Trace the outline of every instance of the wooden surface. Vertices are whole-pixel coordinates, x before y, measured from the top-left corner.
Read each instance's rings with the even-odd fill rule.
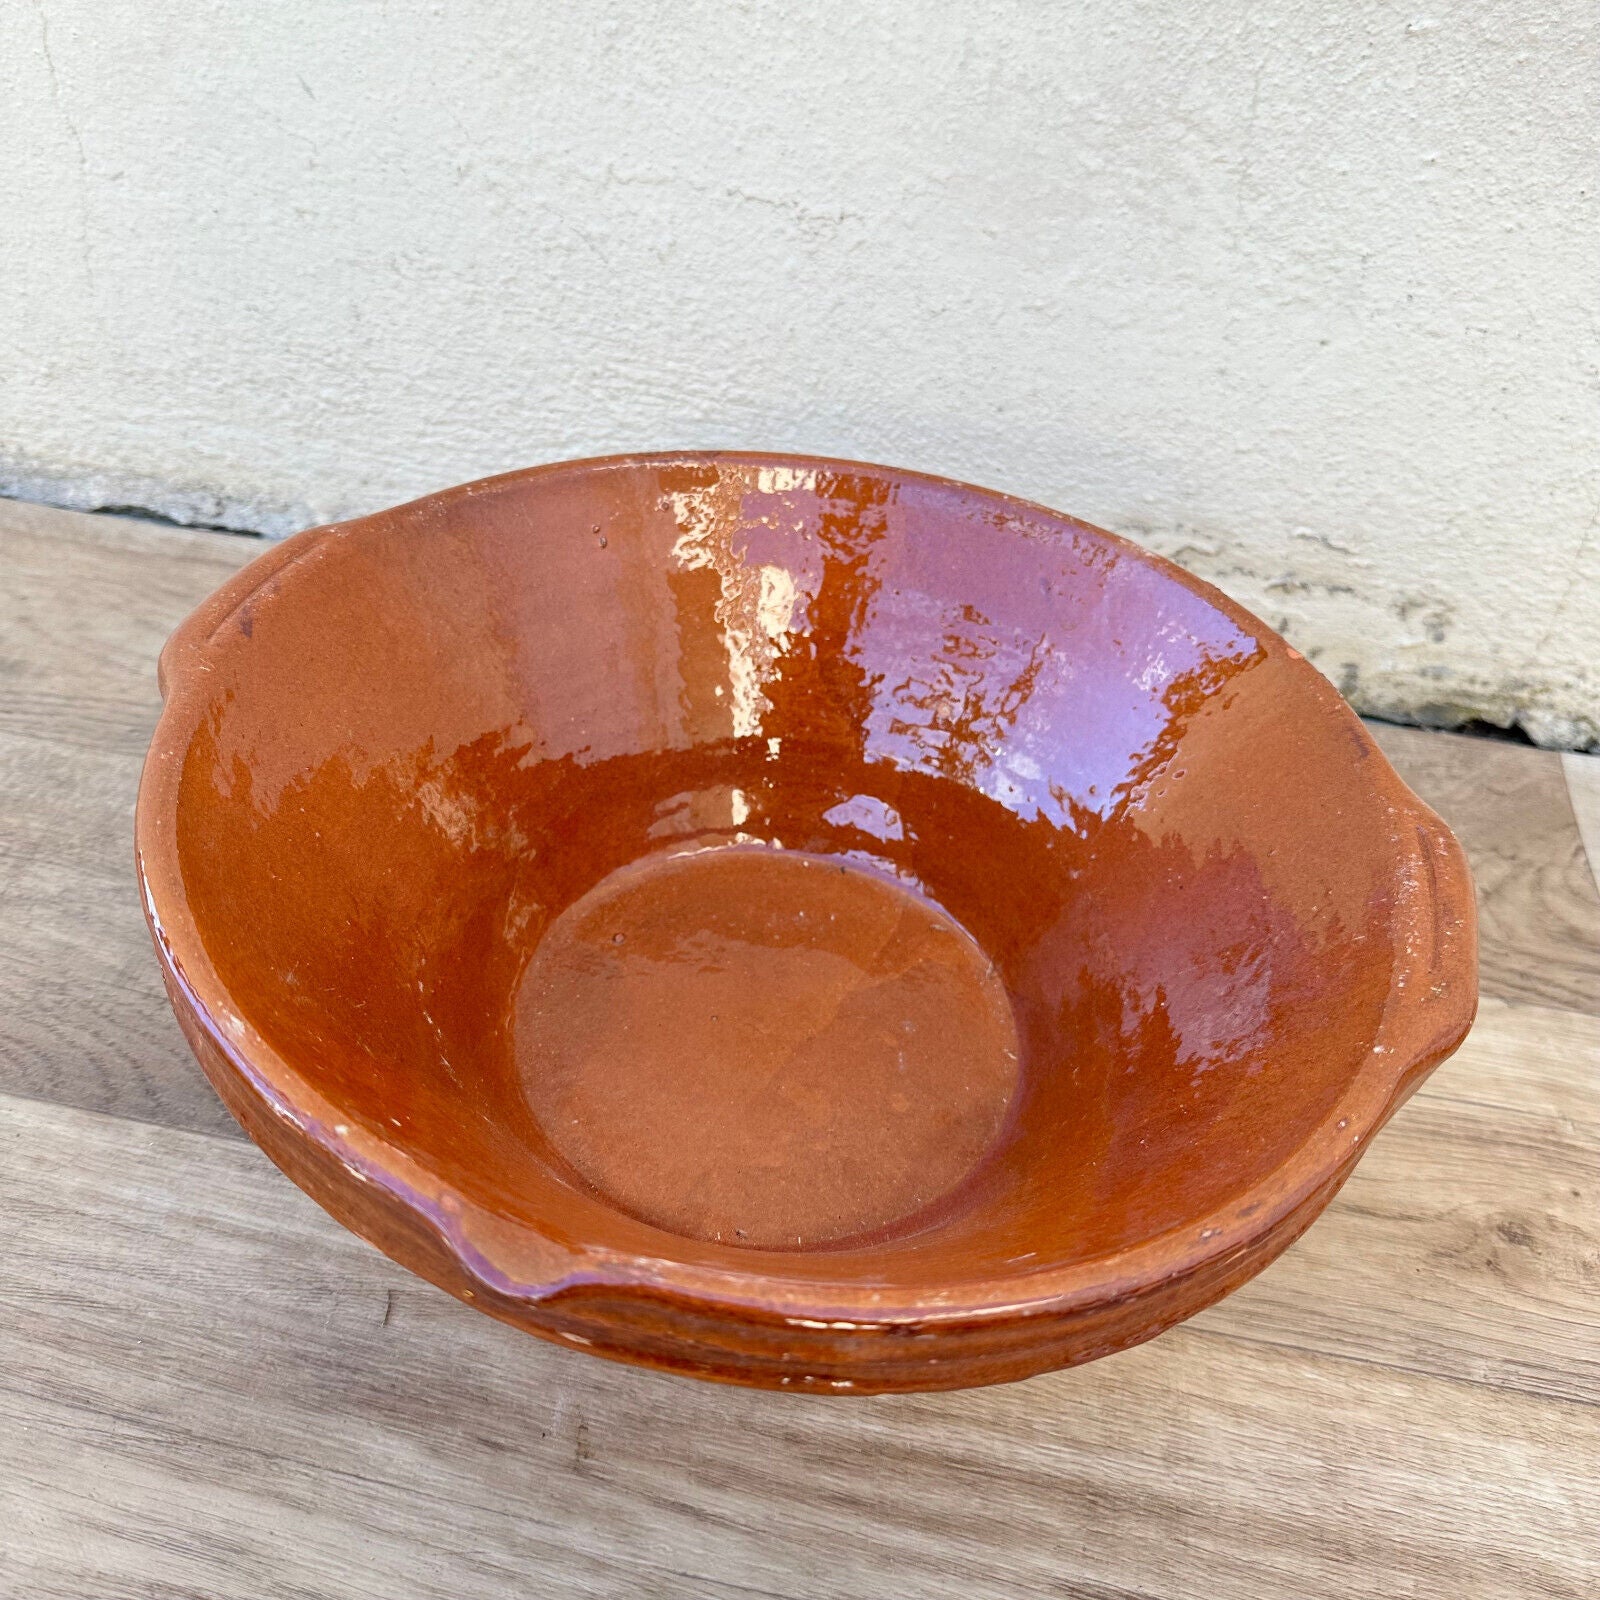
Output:
[[[1600,846],[1600,760],[1399,728],[1374,728],[1402,775],[1454,825],[1472,857],[1482,900],[1484,1010],[1470,1041],[1393,1121],[1322,1222],[1253,1285],[1154,1343],[1084,1369],[994,1390],[839,1402],[720,1389],[621,1368],[516,1335],[415,1280],[333,1224],[244,1141],[201,1079],[166,1009],[132,887],[130,824],[139,760],[156,711],[153,658],[170,625],[259,545],[0,502],[0,1596],[45,1600],[346,1600],[476,1596],[1054,1596],[1101,1600],[1313,1596],[1600,1596],[1600,892],[1582,841]]]

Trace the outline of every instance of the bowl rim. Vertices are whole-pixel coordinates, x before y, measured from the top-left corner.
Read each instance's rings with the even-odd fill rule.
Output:
[[[1474,890],[1463,849],[1438,816],[1406,787],[1355,714],[1316,668],[1259,619],[1203,580],[1123,537],[1036,503],[950,478],[852,460],[788,452],[671,450],[635,452],[551,463],[476,480],[361,517],[310,528],[270,547],[218,588],[176,628],[160,654],[158,677],[165,702],[142,769],[135,811],[135,857],[143,909],[167,982],[249,1097],[350,1174],[429,1226],[464,1275],[502,1300],[535,1306],[576,1290],[666,1295],[705,1310],[827,1319],[827,1326],[866,1329],[1072,1312],[1135,1299],[1190,1275],[1240,1259],[1292,1220],[1321,1191],[1332,1194],[1385,1121],[1468,1033],[1478,1006]],[[1390,993],[1367,1055],[1327,1114],[1284,1160],[1226,1203],[1111,1251],[997,1277],[957,1278],[943,1288],[914,1290],[820,1276],[785,1276],[782,1252],[739,1251],[750,1267],[676,1260],[666,1230],[659,1256],[558,1240],[473,1202],[378,1129],[354,1125],[239,1012],[212,964],[185,895],[177,848],[177,815],[182,762],[206,707],[207,645],[227,620],[268,582],[363,529],[561,476],[720,463],[873,475],[959,493],[1088,535],[1176,581],[1321,684],[1329,710],[1343,718],[1376,787],[1396,817]]]

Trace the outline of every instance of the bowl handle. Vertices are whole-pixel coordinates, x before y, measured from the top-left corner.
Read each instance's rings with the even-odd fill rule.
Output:
[[[269,547],[220,586],[176,626],[161,649],[157,664],[158,687],[164,701],[195,672],[207,644],[225,622],[242,608],[257,591],[345,524],[328,524],[303,531]]]
[[[1475,892],[1464,850],[1441,818],[1415,800],[1410,813],[1416,848],[1402,872],[1403,889],[1396,917],[1396,940],[1401,956],[1377,1042],[1397,1068],[1391,1110],[1403,1103],[1436,1065],[1458,1048],[1471,1026],[1477,1010],[1477,938]]]

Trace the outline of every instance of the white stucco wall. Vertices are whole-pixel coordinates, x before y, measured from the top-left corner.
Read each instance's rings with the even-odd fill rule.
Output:
[[[1264,0],[1257,4],[1003,0],[719,4],[709,0],[302,0],[258,7],[211,0],[15,0],[0,23],[0,489],[74,505],[125,504],[272,533],[542,459],[672,444],[796,448],[940,471],[1034,497],[1142,539],[1209,576],[1280,626],[1365,708],[1411,717],[1519,720],[1543,743],[1588,744],[1600,733],[1600,229],[1596,222],[1597,36],[1587,0]]]

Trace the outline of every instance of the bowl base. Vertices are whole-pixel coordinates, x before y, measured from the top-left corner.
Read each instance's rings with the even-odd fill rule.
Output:
[[[629,1215],[684,1236],[758,1249],[818,1249],[917,1227],[920,1214],[959,1185],[999,1142],[1020,1082],[1017,1031],[1003,983],[978,945],[937,904],[855,859],[734,844],[656,856],[611,874],[549,925],[527,964],[514,1005],[513,1045],[524,1091],[547,1139],[585,1182]]]

